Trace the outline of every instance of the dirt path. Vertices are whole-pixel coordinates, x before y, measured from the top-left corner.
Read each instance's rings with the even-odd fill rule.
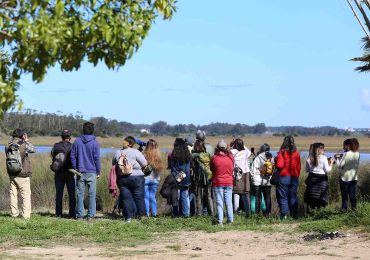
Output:
[[[225,232],[212,233],[196,232],[187,232],[170,235],[165,238],[160,238],[155,242],[145,245],[139,245],[135,247],[123,247],[118,248],[106,247],[99,245],[88,245],[76,247],[64,246],[59,246],[47,248],[39,248],[29,247],[19,248],[15,250],[1,250],[0,255],[0,259],[7,258],[23,259],[26,257],[30,259],[34,258],[39,259],[106,259],[110,258],[123,259],[185,259],[189,258],[212,259],[295,259],[326,259],[331,258],[354,259],[369,259],[370,255],[370,243],[369,234],[351,234],[344,238],[338,238],[330,240],[307,242],[303,240],[301,235],[288,235],[284,233],[273,233],[273,234],[254,232],[244,232],[229,231]]]

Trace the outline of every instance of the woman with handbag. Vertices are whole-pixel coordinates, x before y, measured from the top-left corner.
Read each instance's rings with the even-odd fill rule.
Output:
[[[238,213],[239,209],[239,203],[241,202],[244,211],[247,218],[250,214],[250,199],[249,195],[250,189],[250,181],[249,183],[250,176],[249,157],[251,154],[250,150],[244,146],[243,139],[238,138],[233,141],[232,146],[231,153],[233,156],[235,164],[234,170],[237,169],[240,173],[233,177],[235,178],[233,190],[234,206],[234,211]],[[237,175],[240,178],[236,178]]]
[[[163,170],[162,160],[161,153],[159,149],[158,144],[154,139],[150,139],[147,143],[144,151],[144,155],[151,169],[144,171],[145,177],[145,197],[146,215],[149,216],[151,211],[151,216],[156,217],[157,215],[157,209],[156,194],[160,180],[160,175]]]
[[[298,218],[298,199],[297,195],[298,187],[298,180],[300,173],[301,168],[300,155],[296,147],[293,136],[286,136],[284,139],[278,154],[275,166],[280,170],[279,177],[279,181],[277,185],[277,197],[280,210],[280,219],[286,219],[289,212],[293,218]]]
[[[180,196],[179,200],[181,207],[181,212],[183,217],[189,217],[190,213],[189,187],[191,183],[190,174],[192,160],[192,156],[190,152],[184,139],[180,138],[176,138],[174,144],[174,148],[172,152],[168,158],[168,167],[171,171],[171,173],[175,178],[177,182],[180,192]],[[173,216],[179,216],[179,209],[177,206],[173,206]]]

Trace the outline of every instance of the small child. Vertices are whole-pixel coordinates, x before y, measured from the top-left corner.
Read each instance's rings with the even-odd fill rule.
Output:
[[[265,152],[266,160],[262,168],[261,174],[264,176],[271,176],[273,172],[273,169],[274,165],[272,161],[273,156],[272,155],[270,152]]]

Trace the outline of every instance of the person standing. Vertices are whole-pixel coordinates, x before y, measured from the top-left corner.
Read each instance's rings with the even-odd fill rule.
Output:
[[[84,219],[84,199],[85,187],[88,186],[88,205],[87,220],[90,221],[95,217],[96,211],[96,181],[100,176],[101,167],[100,156],[100,146],[96,140],[96,137],[93,135],[94,131],[94,124],[90,122],[85,122],[83,125],[83,134],[76,139],[72,146],[71,155],[71,160],[72,168],[80,173],[76,178],[77,202],[76,218],[80,220]]]
[[[148,163],[143,154],[138,150],[133,147],[136,145],[135,138],[131,136],[127,136],[124,140],[122,145],[122,149],[116,151],[112,161],[112,165],[116,165],[117,182],[120,192],[119,199],[122,206],[123,204],[123,216],[126,222],[130,223],[135,216],[141,217],[146,215],[145,196],[145,183],[144,174],[142,170]],[[127,171],[123,171],[122,166],[126,167]]]
[[[255,158],[252,164],[251,169],[251,177],[253,185],[253,189],[255,197],[255,204],[256,214],[260,214],[261,210],[262,198],[262,193],[266,205],[266,209],[264,213],[265,216],[269,216],[271,209],[271,183],[270,185],[271,174],[265,173],[265,165],[270,159],[270,164],[272,156],[270,152],[270,146],[266,143],[261,146],[258,154]]]
[[[345,152],[342,158],[338,164],[338,168],[340,173],[340,179],[339,179],[342,201],[341,209],[347,210],[348,204],[348,196],[350,200],[352,210],[356,209],[357,200],[356,199],[356,191],[358,176],[358,171],[360,158],[359,149],[359,141],[355,138],[353,138],[343,144]]]
[[[238,138],[234,140],[231,151],[235,162],[235,166],[240,169],[240,173],[235,180],[235,184],[233,188],[234,206],[234,211],[237,212],[239,211],[239,202],[241,201],[247,218],[250,214],[250,199],[249,195],[250,189],[250,175],[249,158],[251,154],[250,150],[245,147],[242,139]]]
[[[311,152],[308,157],[306,161],[306,172],[308,173],[308,177],[305,182],[306,182],[306,190],[304,196],[304,200],[308,207],[307,211],[309,212],[310,209],[320,208],[328,205],[329,199],[329,189],[328,174],[332,169],[332,165],[334,161],[334,158],[327,158],[324,153],[324,144],[320,143],[314,143],[310,148]]]
[[[211,160],[212,182],[212,188],[216,199],[217,211],[217,224],[223,226],[224,202],[226,205],[227,219],[227,223],[230,224],[233,222],[232,189],[233,191],[233,174],[234,160],[231,154],[228,149],[225,141],[223,140],[218,142],[215,153]]]
[[[154,139],[150,139],[147,143],[144,151],[144,155],[148,163],[153,169],[149,176],[145,176],[145,197],[146,215],[149,216],[151,211],[153,217],[157,217],[157,207],[156,194],[160,180],[160,176],[163,170],[163,166],[162,162],[161,153],[157,143]]]
[[[277,194],[278,202],[280,210],[280,219],[287,219],[288,211],[293,218],[298,218],[298,200],[297,196],[298,186],[298,178],[300,174],[301,166],[300,158],[300,154],[297,149],[294,140],[293,136],[286,136],[284,139],[280,149],[277,156],[276,164],[275,166],[280,169],[279,180],[277,187]]]
[[[180,198],[181,212],[183,217],[189,217],[190,213],[189,187],[191,183],[190,177],[190,173],[192,161],[192,157],[190,152],[184,139],[180,138],[176,138],[174,144],[174,148],[172,152],[168,158],[168,169],[170,169],[171,173],[175,178],[177,182],[180,192]],[[173,206],[173,216],[179,216],[179,209],[177,206]]]
[[[51,155],[53,162],[51,166],[52,170],[56,172],[54,178],[55,182],[56,194],[55,214],[58,218],[62,217],[62,207],[64,188],[66,185],[68,194],[69,202],[69,218],[76,218],[76,199],[75,194],[76,184],[74,174],[69,171],[72,167],[70,155],[71,153],[72,146],[70,133],[68,129],[64,129],[61,134],[62,141],[55,143],[51,151]]]
[[[17,217],[20,215],[25,219],[29,219],[31,215],[31,189],[30,182],[32,174],[32,167],[29,158],[29,153],[35,153],[35,147],[29,142],[27,134],[22,129],[18,128],[13,131],[11,139],[6,147],[5,147],[7,170],[10,180],[10,199],[11,217]],[[21,206],[21,210],[18,209],[18,193],[20,196]]]

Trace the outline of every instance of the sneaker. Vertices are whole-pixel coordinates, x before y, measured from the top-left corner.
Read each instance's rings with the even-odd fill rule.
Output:
[[[217,223],[218,228],[219,227],[223,227],[223,223]]]
[[[89,217],[88,216],[87,221],[88,223],[92,223],[93,222],[93,218]]]
[[[129,218],[124,221],[127,223],[131,223],[133,221],[131,220],[133,219]]]

